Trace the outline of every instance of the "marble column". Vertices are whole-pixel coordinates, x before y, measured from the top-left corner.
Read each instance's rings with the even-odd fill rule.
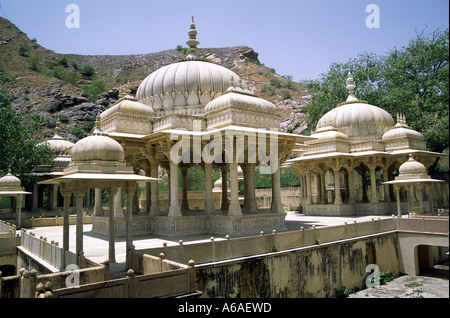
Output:
[[[312,195],[311,178],[311,174],[310,172],[306,172],[306,176],[305,177],[306,181],[306,185],[305,189],[306,193],[306,204],[312,204]]]
[[[342,204],[342,201],[340,189],[341,188],[340,183],[340,168],[339,166],[333,168],[334,176],[334,183],[335,195],[334,204],[338,205]]]
[[[17,228],[21,228],[21,213],[22,201],[23,195],[20,195],[16,196],[16,220]]]
[[[284,211],[281,200],[281,193],[280,172],[280,164],[278,164],[277,167],[276,171],[271,174],[272,180],[272,204],[271,209],[272,213],[284,213]]]
[[[70,202],[71,194],[70,192],[65,192],[61,191],[63,198],[63,242],[62,246],[63,250],[61,254],[61,269],[64,269],[67,265],[65,261],[65,251],[69,251],[69,206]]]
[[[398,217],[401,217],[401,209],[400,192],[401,186],[396,184],[394,186],[395,193],[396,191],[397,207],[397,213]]]
[[[180,217],[182,216],[178,198],[178,164],[171,161],[170,164],[170,181],[169,185],[170,197],[170,203],[168,216],[171,217]]]
[[[132,219],[133,211],[132,212],[134,201],[133,203],[133,199],[135,195],[136,183],[134,182],[129,182],[128,186],[126,190],[127,209],[126,220],[126,268],[131,268],[131,252],[133,245],[133,232],[132,227],[133,223]]]
[[[213,190],[212,181],[212,164],[210,163],[205,163],[204,165],[205,177],[205,199],[204,212],[207,214],[215,214],[215,211],[213,199],[213,195],[212,188]]]
[[[85,190],[78,190],[75,192],[76,200],[76,209],[77,213],[76,226],[76,254],[78,258],[80,256],[83,249],[83,201],[85,193]]]
[[[160,211],[159,204],[159,197],[158,182],[150,182],[151,192],[151,200],[150,213],[149,211],[150,216],[152,216],[159,215]],[[156,163],[152,163],[151,166],[151,177],[156,178],[158,178],[158,164]]]
[[[100,188],[95,188],[95,196],[94,211],[93,215],[98,216],[99,216],[103,215],[102,202],[102,189]]]
[[[230,187],[231,195],[229,207],[228,211],[228,215],[235,216],[243,215],[242,214],[241,208],[239,204],[239,192],[238,185],[239,187],[238,176],[238,164],[236,163],[231,163],[229,164],[230,170]]]
[[[108,234],[108,241],[109,245],[108,252],[108,259],[110,263],[114,263],[116,262],[115,255],[115,233],[114,214],[114,210],[115,202],[114,198],[118,192],[118,188],[110,188],[106,189],[106,190],[109,197],[109,209],[110,211],[109,216],[109,220],[108,227],[109,225]]]
[[[122,198],[122,189],[120,188],[118,188],[118,190],[114,196],[113,198],[114,204],[114,209],[112,210],[114,215],[114,217],[118,218],[124,216]],[[110,212],[111,214],[111,209]]]

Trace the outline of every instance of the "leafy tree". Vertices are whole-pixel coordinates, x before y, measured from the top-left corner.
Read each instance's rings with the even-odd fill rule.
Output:
[[[405,113],[408,125],[423,134],[426,140],[428,148],[432,151],[441,152],[449,147],[449,45],[449,34],[448,29],[442,32],[438,30],[428,35],[419,34],[406,45],[400,49],[394,49],[381,56],[370,53],[363,53],[345,63],[333,63],[327,73],[321,75],[319,80],[307,81],[303,82],[309,90],[311,97],[307,105],[303,109],[308,115],[308,130],[313,130],[320,118],[339,103],[345,101],[347,97],[347,91],[345,85],[348,71],[352,71],[357,88],[356,95],[360,99],[381,107],[390,113],[394,118],[397,112]]]
[[[29,174],[35,166],[42,164],[51,164],[54,153],[47,145],[39,144],[42,140],[38,137],[40,134],[40,126],[32,120],[28,120],[22,117],[16,110],[12,108],[8,101],[2,100],[0,111],[0,170],[4,175],[10,168],[12,173],[20,178],[23,186],[28,186],[32,184],[35,179]]]

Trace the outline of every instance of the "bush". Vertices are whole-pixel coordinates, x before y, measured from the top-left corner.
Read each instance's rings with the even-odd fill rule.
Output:
[[[90,77],[95,74],[95,69],[90,65],[85,65],[80,68],[80,71],[83,76]]]
[[[40,58],[39,56],[34,55],[30,57],[28,62],[30,70],[38,71],[39,66]]]
[[[23,45],[19,47],[18,51],[20,55],[25,57],[26,56],[28,55],[29,49],[27,46]]]

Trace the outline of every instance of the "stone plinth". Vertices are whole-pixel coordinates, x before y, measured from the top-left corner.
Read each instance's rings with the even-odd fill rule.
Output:
[[[285,220],[285,213],[265,213],[261,212],[253,214],[244,214],[240,216],[233,216],[223,215],[219,213],[215,215],[196,214],[195,212],[189,212],[190,215],[184,215],[179,217],[157,216],[133,216],[133,235],[138,235],[147,234],[169,236],[208,234],[237,236],[240,235],[252,235],[259,234],[261,230],[269,234],[273,230],[282,231],[286,231]],[[109,216],[92,216],[92,222],[93,226],[92,231],[97,234],[108,235],[109,223]],[[114,219],[115,227],[115,235],[119,237],[126,235],[126,218],[122,217]]]

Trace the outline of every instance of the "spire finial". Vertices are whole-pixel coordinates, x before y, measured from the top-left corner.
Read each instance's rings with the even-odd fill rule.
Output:
[[[190,39],[186,41],[186,43],[189,47],[188,51],[187,49],[188,54],[188,58],[194,58],[198,55],[196,55],[197,51],[198,51],[197,46],[200,42],[196,39],[197,34],[196,27],[194,21],[194,16],[192,16],[192,22],[190,26],[190,28],[188,32],[189,38]]]
[[[354,94],[355,92],[356,87],[354,84],[353,74],[349,71],[348,73],[347,84],[346,88],[347,88],[349,96],[348,95],[347,101],[352,100],[356,100],[356,98]]]

